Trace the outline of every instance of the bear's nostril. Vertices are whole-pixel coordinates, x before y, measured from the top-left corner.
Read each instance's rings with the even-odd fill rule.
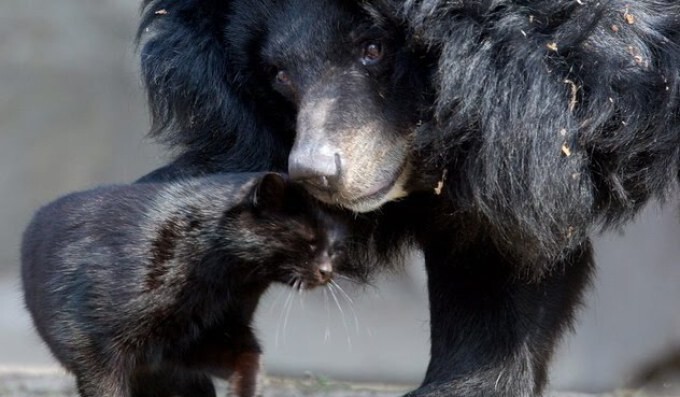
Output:
[[[339,178],[341,161],[338,153],[328,154],[320,152],[311,153],[300,151],[295,151],[291,153],[289,160],[289,175],[291,179],[314,185],[315,187],[327,190],[333,190],[337,184]]]

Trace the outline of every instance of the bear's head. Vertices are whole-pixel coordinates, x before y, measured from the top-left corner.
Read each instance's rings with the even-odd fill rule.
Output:
[[[368,211],[407,194],[409,173],[409,145],[415,128],[425,110],[428,62],[425,52],[411,47],[395,6],[388,1],[300,0],[272,1],[147,1],[142,28],[150,33],[142,54],[144,72],[157,131],[170,136],[173,144],[181,143],[185,152],[210,158],[209,164],[219,163],[231,150],[232,154],[224,161],[229,171],[252,170],[288,170],[292,179],[300,181],[320,200],[357,211]]]

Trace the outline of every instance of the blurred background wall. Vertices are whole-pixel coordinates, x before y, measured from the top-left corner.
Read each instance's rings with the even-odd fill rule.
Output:
[[[1,0],[0,5],[0,367],[7,369],[56,365],[34,333],[22,306],[18,275],[18,250],[21,232],[37,207],[63,194],[101,184],[130,182],[167,161],[161,149],[144,138],[148,122],[133,40],[139,7],[136,0]],[[569,336],[558,351],[552,377],[555,389],[600,390],[625,386],[652,364],[673,355],[680,361],[680,221],[676,201],[662,211],[656,206],[645,211],[638,221],[619,233],[596,238],[599,272],[575,333]],[[353,380],[417,382],[423,377],[428,355],[428,321],[425,280],[419,255],[415,252],[412,264],[399,274],[386,275],[376,286],[359,289],[346,287],[347,298],[342,292],[296,295],[285,289],[271,290],[257,317],[270,373],[302,376],[307,373]]]

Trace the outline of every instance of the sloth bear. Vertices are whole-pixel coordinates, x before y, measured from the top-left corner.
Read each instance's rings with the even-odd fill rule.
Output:
[[[142,69],[153,119],[152,133],[177,152],[175,161],[138,181],[173,184],[178,180],[224,172],[286,171],[317,199],[352,211],[352,233],[362,236],[363,250],[356,260],[377,259],[376,271],[394,262],[404,247],[415,246],[424,252],[430,302],[431,360],[422,386],[408,396],[540,396],[547,381],[548,364],[557,342],[568,328],[594,269],[589,234],[627,222],[648,200],[668,198],[680,175],[680,3],[670,0],[145,0],[140,30]]]

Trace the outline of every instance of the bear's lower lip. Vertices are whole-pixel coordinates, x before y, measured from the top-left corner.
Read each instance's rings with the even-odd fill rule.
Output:
[[[355,212],[369,212],[377,209],[386,203],[406,196],[407,192],[404,188],[410,172],[410,167],[407,161],[405,164],[397,168],[387,183],[381,184],[368,190],[359,196],[355,196],[350,198],[348,194],[343,194],[339,192],[320,189],[313,185],[305,185],[306,189],[319,200],[327,203],[345,208]]]
[[[397,182],[398,176],[388,183],[382,186],[375,188],[362,196],[356,199],[352,200],[352,202],[361,202],[378,200],[387,195],[392,188]]]
[[[378,208],[387,202],[406,196],[406,192],[403,188],[403,186],[408,174],[409,165],[404,165],[398,169],[393,178],[387,183],[378,187],[359,197],[345,203],[341,203],[343,207],[347,208],[356,212],[369,212]]]

